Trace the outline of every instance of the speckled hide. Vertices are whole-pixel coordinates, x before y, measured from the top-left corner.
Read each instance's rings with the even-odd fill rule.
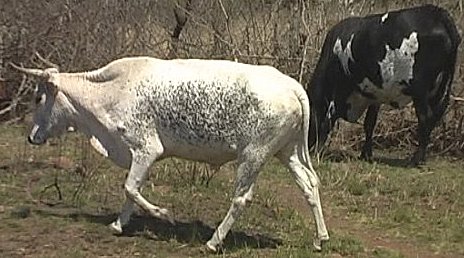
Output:
[[[60,73],[55,69],[22,69],[22,71],[42,78],[44,82],[40,84],[36,93],[38,106],[34,116],[34,126],[29,136],[29,141],[34,144],[43,144],[47,138],[56,136],[72,127],[88,136],[92,145],[98,152],[114,161],[117,165],[130,169],[125,184],[127,199],[117,220],[110,225],[113,230],[120,233],[128,222],[136,203],[153,216],[175,222],[168,210],[149,203],[139,192],[147,176],[148,169],[152,163],[167,157],[177,157],[219,165],[237,158],[238,167],[234,193],[229,211],[207,244],[210,250],[217,251],[233,224],[252,197],[254,183],[261,168],[268,159],[275,156],[293,173],[311,208],[315,218],[317,233],[314,245],[317,249],[321,249],[321,242],[329,239],[323,216],[318,189],[319,179],[311,164],[308,153],[309,109],[309,100],[302,86],[295,80],[268,66],[258,66],[218,60],[163,60],[147,57],[132,57],[117,60],[95,71],[80,73]]]
[[[124,123],[127,130],[138,139],[147,139],[157,132],[165,148],[165,155],[174,155],[189,159],[198,160],[220,165],[225,162],[236,157],[237,152],[241,150],[253,140],[268,141],[275,137],[276,129],[286,125],[286,119],[291,118],[289,122],[296,128],[301,127],[296,117],[300,111],[295,110],[288,112],[291,107],[284,101],[278,106],[274,106],[271,99],[268,99],[250,86],[249,79],[240,77],[223,79],[213,77],[204,79],[196,78],[190,81],[173,81],[165,82],[152,78],[138,83],[134,89],[136,100],[131,108],[131,116]],[[287,94],[282,91],[278,94]]]

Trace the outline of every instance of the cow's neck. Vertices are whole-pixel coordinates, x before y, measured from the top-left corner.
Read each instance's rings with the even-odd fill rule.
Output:
[[[84,128],[89,124],[94,124],[92,125],[101,124],[107,126],[105,121],[106,117],[106,112],[105,108],[107,105],[108,99],[108,95],[104,87],[88,80],[85,77],[85,73],[77,74],[63,74],[60,83],[60,89],[68,98],[76,110],[77,112],[74,123],[79,127],[82,132],[91,136],[93,135],[96,128]],[[95,121],[88,121],[90,120],[97,120]]]
[[[72,101],[82,107],[91,111],[97,111],[93,109],[97,109],[106,104],[108,95],[106,93],[106,88],[98,83],[87,80],[84,73],[62,73],[60,80],[60,88]]]

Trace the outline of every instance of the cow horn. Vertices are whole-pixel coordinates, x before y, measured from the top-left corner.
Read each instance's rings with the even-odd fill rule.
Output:
[[[39,58],[38,59],[48,66],[54,68],[59,69],[59,66],[56,64],[55,64],[41,56],[37,51],[35,51],[35,55]]]
[[[18,66],[13,63],[9,63],[12,67],[21,72],[27,74],[35,76],[44,78],[49,76],[41,69],[38,69],[26,68]]]

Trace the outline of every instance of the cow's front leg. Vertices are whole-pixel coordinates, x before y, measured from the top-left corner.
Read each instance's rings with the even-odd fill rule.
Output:
[[[381,105],[370,105],[368,108],[365,118],[364,123],[365,141],[362,147],[360,158],[364,160],[371,161],[372,159],[372,150],[373,140],[372,140],[375,127],[377,119],[380,106]]]
[[[153,160],[155,160],[159,155],[152,156],[149,158],[137,156],[137,154],[134,154],[132,164],[124,186],[126,195],[126,201],[117,220],[109,226],[118,233],[122,233],[122,227],[127,224],[133,211],[134,202],[136,204],[151,215],[157,218],[165,219],[173,223],[175,223],[170,213],[167,209],[161,208],[148,202],[140,193],[140,189],[144,183],[147,177],[149,168]]]
[[[151,162],[146,163],[144,162],[137,162],[133,161],[130,172],[127,178],[125,183],[125,187],[126,197],[134,202],[144,210],[154,217],[162,219],[166,219],[173,223],[175,222],[167,209],[161,208],[148,202],[140,193],[140,189],[146,179],[148,172],[149,167]]]

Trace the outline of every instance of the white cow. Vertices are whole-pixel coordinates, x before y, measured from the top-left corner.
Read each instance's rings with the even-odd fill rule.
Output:
[[[125,183],[126,201],[117,220],[109,226],[121,234],[122,227],[128,224],[135,203],[155,217],[173,220],[167,210],[154,205],[147,201],[139,191],[147,176],[148,169],[153,162],[172,156],[219,165],[237,158],[238,164],[234,196],[229,211],[206,245],[210,250],[217,251],[235,221],[241,213],[247,201],[251,201],[253,188],[260,169],[269,158],[276,156],[294,175],[312,209],[318,234],[313,243],[317,249],[321,250],[321,242],[329,239],[323,216],[318,189],[319,179],[311,164],[308,153],[309,100],[302,86],[295,80],[268,66],[258,66],[218,60],[163,60],[147,57],[133,57],[116,60],[97,70],[80,73],[60,73],[56,68],[40,69],[31,69],[15,67],[24,73],[40,77],[42,81],[38,86],[36,94],[37,109],[34,115],[34,125],[28,138],[31,144],[43,144],[47,138],[58,136],[71,126],[88,136],[95,148],[118,165],[130,170]]]

